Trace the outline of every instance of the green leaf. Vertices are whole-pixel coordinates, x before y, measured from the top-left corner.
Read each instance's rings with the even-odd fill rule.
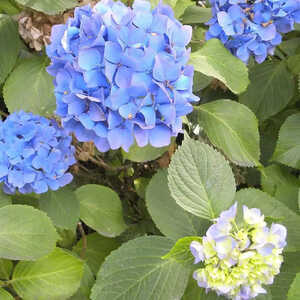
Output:
[[[271,286],[272,300],[283,300],[283,299],[287,300],[287,296],[289,288],[295,278],[296,274],[300,272],[300,264],[298,263],[300,260],[300,252],[296,252],[292,253],[285,253],[283,263],[280,272],[275,278],[274,282]]]
[[[96,283],[92,290],[91,300],[123,300],[127,299],[134,300],[148,300],[152,299],[159,300],[169,300],[180,299],[184,292],[187,282],[190,273],[188,269],[173,260],[162,260],[161,257],[169,251],[173,242],[164,237],[152,236],[147,237],[143,237],[132,240],[122,245],[118,250],[114,251],[107,257],[98,274]]]
[[[267,62],[262,64],[256,64],[250,71],[250,84],[246,92],[241,95],[239,101],[243,104],[247,105],[256,115],[258,119],[262,121],[279,112],[287,106],[293,96],[295,86],[293,76],[288,71],[285,62]]]
[[[182,22],[185,24],[199,24],[208,22],[212,17],[212,15],[211,8],[206,8],[194,5],[186,8],[183,15],[182,16]]]
[[[90,297],[91,289],[95,282],[95,279],[93,274],[91,270],[87,264],[84,264],[83,276],[82,277],[80,287],[74,295],[70,298],[67,299],[70,300],[90,300]]]
[[[2,191],[2,187],[0,185],[0,208],[11,204],[12,202],[12,200],[10,196],[6,194]]]
[[[221,81],[234,93],[239,94],[245,91],[249,83],[248,74],[247,68],[243,62],[236,57],[231,54],[218,39],[212,39],[207,41],[203,47],[197,51],[192,53],[190,59],[190,64],[194,65],[195,70],[209,76],[215,77]]]
[[[38,200],[39,195],[33,193],[29,194],[21,194],[19,193],[11,196],[12,202],[12,204],[24,205],[28,205],[33,207],[39,209],[39,205]]]
[[[20,42],[17,27],[15,23],[9,16],[0,14],[0,85],[4,82],[6,78],[12,70],[16,63],[20,48],[21,43]]]
[[[272,158],[273,160],[289,166],[295,168],[300,169],[300,112],[287,118],[280,129],[278,141]]]
[[[124,159],[127,159],[136,162],[142,162],[151,161],[156,159],[163,155],[166,151],[168,151],[169,146],[165,147],[157,148],[153,147],[150,145],[148,145],[144,147],[140,147],[136,144],[134,144],[134,145],[130,147],[129,152],[122,151],[122,152]]]
[[[80,218],[89,226],[101,234],[108,237],[114,237],[120,235],[127,227],[124,221],[123,216],[122,205],[118,195],[114,191],[107,187],[99,185],[92,184],[88,184],[83,186],[76,190],[76,195],[80,202]]]
[[[206,144],[188,138],[173,156],[169,169],[169,173],[168,177],[170,190],[172,196],[180,206],[189,212],[202,218],[211,220],[217,217],[219,213],[231,206],[233,202],[235,193],[235,180],[229,164],[221,154]]]
[[[287,171],[278,165],[270,165],[262,170],[261,183],[263,190],[283,203],[288,206],[291,210],[296,211],[298,210],[297,199],[298,201],[298,191],[300,187],[300,183],[299,179],[294,176]]]
[[[261,191],[256,189],[249,188],[247,189],[243,189],[237,192],[235,199],[237,201],[242,205],[246,205],[250,208],[259,208],[266,217],[273,219],[275,219],[277,223],[283,224],[287,229],[287,247],[283,250],[291,252],[300,250],[300,216],[295,213],[282,203],[269,195]]]
[[[256,166],[261,164],[259,163],[260,153],[258,125],[257,119],[252,111],[245,106],[234,101],[226,100],[218,100],[205,104],[201,105],[196,108],[198,113],[198,119],[200,124],[204,129],[211,142],[217,147],[221,149],[231,161],[238,165],[245,166]]]
[[[74,244],[76,243],[77,239],[77,234],[76,230],[62,229],[58,227],[56,227],[57,231],[59,235],[59,239],[56,245],[62,248],[71,249]]]
[[[190,236],[179,239],[176,243],[168,253],[161,258],[164,259],[173,259],[179,263],[189,264],[193,264],[194,258],[190,250],[190,246],[191,242],[196,241],[202,243],[202,238],[198,236]]]
[[[66,10],[74,7],[78,5],[78,1],[74,0],[14,0],[20,4],[42,12],[46,14],[53,15],[58,14]]]
[[[188,212],[181,208],[171,196],[168,186],[167,174],[167,170],[159,170],[152,178],[146,191],[146,205],[151,216],[156,225],[165,236],[174,240],[187,236],[198,235],[204,234],[207,228],[208,222]]]
[[[48,217],[45,213],[31,207],[23,205],[11,205],[0,208],[0,257],[3,258],[18,260],[34,260],[50,253],[54,249],[58,236],[53,225]]]
[[[185,10],[187,9],[195,3],[191,0],[177,0],[176,4],[174,8],[174,10],[175,18],[180,19],[181,19],[183,14],[184,14]],[[166,0],[169,1],[171,0]]]
[[[14,297],[12,295],[2,288],[0,288],[0,299],[3,300],[14,300]]]
[[[282,42],[278,47],[282,50],[289,56],[296,54],[297,49],[300,48],[300,37],[296,37],[298,38],[294,38],[282,41]]]
[[[280,128],[286,119],[288,117],[293,114],[298,112],[298,110],[294,108],[290,109],[287,109],[283,111],[275,116],[272,117],[262,124],[260,131],[261,135],[260,137],[261,151],[261,161],[262,161],[264,165],[268,165],[271,158],[275,150],[275,149]]]
[[[61,300],[66,299],[74,294],[78,290],[83,274],[83,269],[84,263],[79,259],[59,248],[56,248],[51,254],[40,259],[34,262],[19,262],[15,268],[12,279],[12,285],[18,295],[25,299],[54,300]]]
[[[199,72],[194,72],[193,85],[193,90],[194,92],[198,92],[203,89],[207,87],[212,81],[213,80],[212,78],[205,75]]]
[[[11,15],[12,16],[18,14],[20,11],[20,9],[16,6],[15,5],[12,1],[13,0],[1,0],[0,7],[0,13],[3,14]]]
[[[19,13],[20,11],[20,10],[13,1],[14,0],[1,0],[0,5],[0,13],[4,13],[10,15],[15,15]]]
[[[298,210],[300,213],[300,190],[299,188],[298,195]]]
[[[52,115],[55,108],[55,104],[54,87],[52,82],[52,78],[46,71],[47,58],[43,57],[35,57],[33,58],[22,61],[10,75],[5,83],[3,91],[4,99],[9,111],[12,112],[17,111],[21,109],[25,111],[31,112],[36,114],[49,116]]]
[[[47,214],[52,220],[55,225],[61,228],[66,229],[75,230],[76,227],[79,220],[79,216],[80,212],[79,202],[74,192],[68,187],[55,191],[50,191],[46,193],[41,195],[39,202],[40,209],[47,213]]]
[[[10,278],[11,272],[13,268],[13,264],[12,261],[3,259],[0,259],[0,279],[4,280],[2,279],[8,280]]]
[[[288,292],[288,295],[287,300],[299,300],[300,298],[300,273],[297,273],[295,278]]]
[[[112,250],[114,250],[120,246],[120,243],[116,239],[108,238],[102,236],[97,233],[93,233],[86,236],[87,242],[85,253],[85,258],[86,262],[94,274],[97,274],[98,271],[105,258],[109,255]],[[82,239],[74,246],[73,251],[79,255],[83,254],[83,241]]]
[[[297,75],[300,74],[300,54],[296,54],[298,55],[291,56],[288,58],[287,62],[289,69],[295,74],[293,75]]]

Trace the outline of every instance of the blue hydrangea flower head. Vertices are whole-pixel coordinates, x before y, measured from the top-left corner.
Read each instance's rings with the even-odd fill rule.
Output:
[[[21,111],[12,114],[7,117],[5,121],[0,121],[0,183],[3,183],[3,191],[9,194],[13,194],[18,191],[23,194],[34,192],[38,194],[46,192],[50,189],[56,190],[71,182],[73,178],[71,174],[67,172],[69,167],[76,162],[74,156],[75,149],[71,144],[71,138],[65,130],[61,129],[55,121]]]
[[[47,48],[47,54],[52,59],[47,71],[54,76],[55,90],[57,105],[56,114],[61,117],[63,126],[67,130],[73,132],[79,141],[93,141],[98,149],[103,152],[112,149],[123,148],[126,152],[135,141],[141,147],[150,144],[156,148],[168,145],[172,136],[176,136],[182,129],[182,117],[191,112],[193,108],[191,103],[199,99],[192,94],[193,74],[193,67],[187,64],[190,52],[186,47],[191,38],[191,27],[184,25],[177,21],[171,8],[161,3],[152,11],[149,1],[136,0],[131,9],[122,3],[109,0],[102,0],[93,7],[87,6],[76,8],[74,18],[70,18],[65,25],[58,25],[53,27],[51,44]]]
[[[247,63],[250,56],[254,56],[257,62],[260,63],[264,61],[268,54],[273,55],[276,46],[280,44],[282,39],[281,34],[293,31],[295,23],[300,23],[300,0],[210,0],[212,7],[213,18],[208,22],[209,28],[206,34],[207,39],[217,38],[221,40],[224,45],[235,55],[243,61]]]
[[[257,295],[267,293],[263,286],[273,284],[274,276],[279,273],[281,264],[283,260],[282,253],[283,249],[286,245],[287,230],[283,225],[277,224],[272,224],[268,227],[260,210],[256,208],[250,208],[243,206],[243,220],[237,225],[235,220],[237,211],[237,202],[229,210],[222,212],[215,222],[207,231],[206,236],[202,237],[202,242],[192,241],[190,245],[191,252],[195,259],[194,264],[201,263],[201,267],[194,272],[193,276],[199,286],[204,288],[208,291],[214,291],[218,294],[234,300],[247,300],[255,298]]]

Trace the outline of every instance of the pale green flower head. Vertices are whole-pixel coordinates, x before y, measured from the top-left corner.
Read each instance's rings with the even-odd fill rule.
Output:
[[[272,224],[269,229],[259,209],[243,206],[243,222],[238,226],[235,221],[237,210],[237,203],[228,210],[223,212],[220,216],[208,230],[206,236],[203,237],[202,242],[193,242],[190,246],[192,253],[195,258],[195,263],[201,263],[201,267],[194,272],[194,278],[197,282],[199,286],[204,288],[208,291],[212,290],[218,294],[234,300],[246,300],[254,298],[258,295],[267,292],[262,286],[272,284],[276,275],[280,272],[280,267],[283,261],[282,253],[283,249],[286,245],[286,228],[279,224]]]

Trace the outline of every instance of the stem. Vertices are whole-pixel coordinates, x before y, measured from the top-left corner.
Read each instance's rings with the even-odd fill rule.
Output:
[[[106,163],[98,156],[96,156],[97,159],[93,158],[95,157],[90,156],[89,155],[89,160],[98,166],[104,168],[104,169],[112,171],[116,169],[112,167]]]
[[[81,222],[78,222],[78,229],[81,235],[82,239],[82,250],[80,255],[82,259],[86,259],[85,258],[87,247],[87,240],[86,235]]]

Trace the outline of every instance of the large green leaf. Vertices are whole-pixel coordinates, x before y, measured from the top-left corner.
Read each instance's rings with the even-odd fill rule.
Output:
[[[208,145],[188,138],[176,152],[173,157],[170,165],[168,178],[170,191],[172,196],[181,207],[193,214],[205,219],[213,219],[217,217],[219,213],[231,206],[233,202],[235,193],[235,180],[229,164],[221,154]]]
[[[296,75],[300,74],[300,54],[299,54],[292,56],[288,58],[287,63],[290,70]]]
[[[212,15],[211,8],[206,8],[194,5],[192,6],[187,7],[182,16],[182,22],[186,24],[196,24],[205,23],[209,21],[212,17]]]
[[[258,123],[256,118],[252,111],[245,106],[234,101],[226,100],[217,100],[197,107],[199,124],[203,127],[211,142],[223,151],[230,160],[239,165],[244,166],[255,166],[259,165],[260,150],[259,145],[259,140]]]
[[[168,237],[175,240],[187,236],[204,234],[207,228],[208,222],[188,212],[181,208],[171,196],[168,186],[167,175],[167,170],[159,170],[158,173],[153,176],[146,190],[146,202],[148,210],[152,218],[156,225],[163,234]]]
[[[192,53],[190,59],[190,63],[194,66],[195,70],[209,76],[215,77],[221,81],[234,93],[239,94],[245,91],[249,83],[248,74],[247,68],[243,62],[236,57],[231,54],[218,39],[212,39],[207,41],[203,47],[195,52]]]
[[[300,298],[300,273],[297,273],[293,282],[288,292],[288,295],[287,300],[299,300]]]
[[[299,265],[300,257],[300,252],[296,252],[292,253],[287,253],[284,255],[284,259],[280,272],[275,278],[274,282],[271,286],[272,300],[287,300],[287,293],[288,293],[290,286],[295,278],[296,274],[300,272],[300,263]],[[300,298],[295,298],[297,299],[292,299],[293,300],[297,300]]]
[[[4,280],[2,279],[8,280],[10,278],[11,272],[13,268],[13,264],[12,261],[3,259],[0,259],[0,279]]]
[[[79,4],[77,0],[14,0],[20,4],[25,6],[50,15],[58,14],[66,10],[74,7]]]
[[[69,300],[90,300],[90,297],[91,289],[95,282],[95,278],[90,268],[87,264],[84,264],[84,268],[83,275],[81,281],[80,287],[74,295],[70,298],[67,299]]]
[[[120,235],[127,227],[124,221],[123,216],[122,205],[118,195],[114,191],[107,187],[99,185],[92,184],[88,184],[83,186],[76,190],[76,195],[80,202],[80,218],[88,225],[99,233],[105,236],[110,237],[114,237]]]
[[[14,300],[14,297],[9,293],[5,290],[1,288],[0,289],[0,299],[3,300]]]
[[[91,300],[130,300],[169,300],[180,299],[184,292],[189,275],[189,270],[173,260],[162,260],[161,257],[169,251],[172,246],[173,242],[167,238],[155,236],[143,237],[132,240],[121,246],[118,250],[114,251],[107,257],[98,274],[96,283],[92,290]]]
[[[276,161],[294,168],[300,169],[300,112],[287,118],[280,129],[278,141],[272,159]]]
[[[0,208],[0,257],[3,258],[18,260],[34,260],[50,253],[54,249],[58,236],[52,223],[45,213],[26,205],[10,205]]]
[[[248,188],[250,189],[243,189],[237,192],[236,195],[235,200],[239,202],[240,204],[248,206],[250,208],[259,208],[265,216],[274,219],[278,223],[283,224],[287,229],[287,247],[283,250],[288,251],[296,251],[300,250],[300,216],[295,213],[282,203],[269,195],[257,189]]]
[[[17,27],[15,23],[9,16],[0,14],[0,84],[4,82],[4,81],[8,75],[12,70],[16,63],[20,48],[20,42]]]
[[[51,254],[40,259],[34,262],[19,262],[16,267],[13,273],[12,282],[13,287],[15,290],[22,298],[30,300],[36,299],[41,300],[63,300],[68,298],[76,292],[80,285],[81,279],[83,275],[84,262],[79,259],[59,248],[56,248]]]
[[[79,220],[79,216],[80,212],[79,202],[74,192],[68,187],[55,191],[50,191],[46,193],[41,195],[39,202],[40,209],[46,212],[49,217],[51,218],[55,225],[61,228],[66,229],[75,230],[76,227]]]
[[[240,102],[248,106],[256,115],[258,119],[262,121],[279,112],[287,106],[293,96],[295,86],[293,76],[288,71],[285,62],[268,62],[261,64],[256,64],[250,71],[250,84],[245,92],[240,97]]]
[[[126,159],[137,162],[142,162],[151,161],[156,159],[161,156],[167,151],[169,147],[166,147],[156,148],[149,145],[143,147],[139,147],[136,143],[130,147],[129,152],[122,151],[124,159]]]
[[[46,71],[47,58],[43,57],[35,57],[21,62],[8,78],[4,86],[3,93],[5,102],[10,112],[21,110],[32,112],[36,114],[49,116],[52,115],[55,108],[55,104],[54,87],[52,82],[52,78]]]
[[[86,248],[84,251],[83,248],[84,244],[82,239],[74,246],[73,251],[80,255],[84,252],[86,262],[94,274],[97,274],[100,266],[103,262],[105,258],[109,255],[112,250],[114,250],[120,246],[120,243],[115,239],[104,237],[97,233],[93,233],[86,236]]]
[[[300,182],[298,178],[291,174],[285,169],[278,165],[271,165],[263,169],[262,168],[261,182],[263,190],[283,203],[288,206],[291,210],[296,211],[298,210],[298,191],[300,187]]]

